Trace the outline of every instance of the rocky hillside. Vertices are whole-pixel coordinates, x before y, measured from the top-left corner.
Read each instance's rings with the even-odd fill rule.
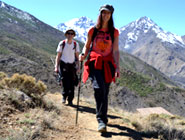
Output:
[[[148,107],[155,107],[160,106],[164,108],[170,112],[174,114],[179,114],[177,115],[185,116],[185,111],[184,113],[185,105],[185,101],[184,99],[185,95],[185,91],[175,86],[175,84],[167,77],[156,69],[152,67],[138,58],[128,54],[129,53],[121,53],[121,65],[122,65],[120,78],[116,82],[111,85],[109,97],[109,104],[115,107],[117,107],[128,111],[135,112],[137,108]],[[88,99],[92,99],[94,97],[91,83],[88,81],[86,85],[82,85],[81,92],[82,96]]]

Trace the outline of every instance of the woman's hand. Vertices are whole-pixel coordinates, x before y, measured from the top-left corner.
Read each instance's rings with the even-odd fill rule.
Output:
[[[79,56],[79,61],[83,61],[85,58],[84,54],[82,52]]]
[[[120,69],[118,68],[116,68],[115,74],[115,78],[119,78],[120,76]]]

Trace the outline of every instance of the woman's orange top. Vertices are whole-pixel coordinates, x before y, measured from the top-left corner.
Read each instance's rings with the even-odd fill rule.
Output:
[[[107,29],[100,29],[102,30],[98,30],[98,32],[95,38],[94,38],[92,50],[90,53],[89,58],[85,63],[84,66],[83,78],[82,79],[84,83],[86,82],[89,76],[90,71],[89,64],[91,61],[95,61],[94,65],[95,69],[97,69],[101,70],[102,68],[103,61],[104,63],[104,72],[105,82],[107,83],[111,83],[113,80],[115,83],[115,79],[114,75],[112,78],[111,70],[109,65],[108,62],[111,62],[114,67],[115,68],[116,68],[116,64],[115,64],[112,51],[113,49],[112,41],[111,38],[110,33],[107,33]],[[94,31],[94,27],[93,27],[89,30],[88,34],[92,36]],[[114,34],[114,38],[120,35],[117,29],[115,29]]]

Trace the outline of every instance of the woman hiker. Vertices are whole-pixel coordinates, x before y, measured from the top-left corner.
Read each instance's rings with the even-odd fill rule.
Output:
[[[96,116],[98,123],[98,131],[102,133],[107,131],[106,127],[108,120],[107,116],[108,104],[108,100],[109,88],[112,81],[116,81],[114,79],[119,77],[120,70],[119,67],[119,51],[118,44],[119,34],[118,30],[114,27],[113,17],[112,17],[114,10],[113,6],[111,5],[106,4],[106,5],[101,6],[99,10],[100,12],[97,22],[96,26],[91,28],[88,32],[88,34],[86,42],[83,49],[82,54],[79,55],[79,60],[82,61],[88,56],[87,60],[84,65],[83,78],[83,82],[85,83],[88,78],[92,81],[92,83],[94,90],[94,95],[96,103]]]

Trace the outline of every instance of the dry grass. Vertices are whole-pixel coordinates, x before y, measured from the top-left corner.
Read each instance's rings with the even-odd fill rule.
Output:
[[[142,116],[139,114],[135,114],[125,113],[124,118],[126,118],[130,120],[130,124],[139,132],[144,135],[152,136],[156,138],[158,138],[162,140],[180,140],[185,139],[185,118],[178,116],[171,116],[163,114],[152,114],[148,116]]]
[[[5,77],[2,79],[0,84],[4,86],[4,88],[12,88],[17,89],[24,92],[29,96],[31,96],[31,94],[35,94],[40,95],[46,91],[47,87],[42,81],[36,81],[36,79],[34,77],[26,75],[27,74],[22,74],[22,75],[15,73],[17,74],[15,74],[11,77],[10,78],[6,77]]]
[[[13,127],[10,127],[4,128],[4,131],[6,131],[8,136],[2,137],[0,137],[0,140],[26,140],[39,139],[43,139],[47,137],[47,133],[44,133],[49,129],[53,131],[54,131],[58,130],[55,128],[56,124],[60,121],[59,118],[58,113],[57,115],[55,111],[48,112],[43,110],[44,109],[37,108],[35,109],[31,109],[27,112],[26,113],[18,114],[15,118],[15,122],[11,122],[14,123],[16,122]]]
[[[23,92],[25,94],[31,98],[34,104],[34,106],[41,106],[43,104],[42,99],[42,98],[45,94],[47,87],[42,81],[36,81],[36,79],[31,76],[25,75],[27,74],[22,74],[22,75],[15,73],[12,77],[2,76],[6,74],[3,74],[1,72],[2,77],[0,81],[1,88],[0,89],[8,89],[8,90],[12,89]],[[14,95],[10,95],[12,96],[13,99],[14,97]]]
[[[7,75],[1,72],[0,75],[0,84],[2,88],[0,88],[0,101],[1,105],[0,110],[0,129],[0,140],[13,140],[44,139],[51,134],[46,132],[51,132],[58,131],[56,127],[61,121],[59,116],[61,109],[55,102],[55,100],[50,99],[46,92],[46,87],[43,82],[39,81],[37,82],[33,77],[25,75],[14,74],[12,77],[8,78]],[[121,111],[120,114],[124,114],[122,119],[123,123],[132,128],[138,131],[141,135],[153,137],[162,140],[181,140],[185,139],[185,118],[178,116],[170,116],[163,114],[160,115],[156,114],[152,114],[148,116],[141,116],[140,114],[132,113],[125,112]],[[113,112],[120,112],[114,109]],[[11,115],[10,119],[8,117]],[[24,98],[21,97],[24,96]]]
[[[45,132],[49,129],[54,131],[56,130],[54,126],[58,123],[58,117],[60,113],[60,109],[56,106],[54,102],[48,99],[45,95],[47,95],[46,90],[47,88],[44,83],[40,81],[36,81],[33,77],[23,74],[24,75],[15,74],[11,77],[7,77],[6,73],[0,72],[0,101],[1,105],[0,110],[0,129],[0,140],[20,140],[37,139],[46,138],[47,136]]]

